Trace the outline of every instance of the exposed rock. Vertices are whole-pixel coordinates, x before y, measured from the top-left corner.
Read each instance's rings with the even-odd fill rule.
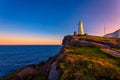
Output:
[[[16,76],[17,80],[24,80],[26,77],[31,76],[37,76],[38,74],[37,70],[33,68],[29,67],[25,67],[23,70],[16,74]]]
[[[58,64],[58,61],[64,57],[64,53],[60,53],[56,61]]]
[[[119,44],[117,43],[112,43],[108,41],[104,41],[100,40],[100,41],[93,39],[87,38],[83,38],[80,36],[69,36],[71,35],[67,36],[64,37],[62,45],[65,47],[74,46],[91,46],[104,47],[106,48],[107,46],[112,47],[120,46],[120,42]]]
[[[51,63],[47,63],[44,67],[43,70],[43,74],[44,74],[48,73],[51,67]]]
[[[120,53],[116,51],[112,50],[109,48],[107,49],[101,49],[104,51],[108,53],[116,56],[120,56]]]
[[[57,64],[58,63],[54,62],[53,63],[51,66],[51,68],[48,79],[51,80],[58,80],[59,74],[57,70]]]
[[[37,68],[38,70],[41,64],[42,66],[42,68],[40,73],[44,75],[45,75],[46,78],[44,79],[47,80],[45,79],[50,80],[58,80],[58,79],[60,75],[58,68],[58,64],[61,59],[63,59],[63,58],[65,55],[64,50],[65,52],[65,49],[71,46],[95,46],[103,49],[108,51],[110,53],[116,54],[120,56],[120,53],[116,52],[112,50],[111,49],[110,51],[111,47],[115,47],[119,45],[120,47],[120,44],[113,43],[105,41],[98,41],[91,38],[92,39],[86,38],[81,38],[84,36],[80,37],[82,36],[75,36],[77,35],[73,36],[70,35],[66,36],[65,36],[63,40],[63,44],[62,42],[63,47],[60,50],[58,54],[53,57],[49,58],[50,59],[45,62],[40,63],[40,64],[28,66],[24,68],[14,76],[14,75],[12,76],[16,77],[17,80],[26,80],[25,77],[26,79],[29,75],[29,78],[31,78],[31,79],[27,79],[29,80],[33,80],[32,79],[33,76],[34,77],[38,75],[38,71]],[[77,79],[81,78],[80,77],[80,76],[79,72],[76,72],[73,76]],[[68,64],[70,62],[69,60]],[[9,79],[4,79],[7,80]]]

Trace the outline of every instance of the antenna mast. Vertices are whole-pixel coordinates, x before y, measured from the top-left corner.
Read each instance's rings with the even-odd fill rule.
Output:
[[[105,23],[104,24],[104,36],[106,34],[106,30]]]

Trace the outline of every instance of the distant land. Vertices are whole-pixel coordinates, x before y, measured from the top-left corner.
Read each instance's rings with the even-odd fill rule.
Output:
[[[104,37],[116,38],[120,38],[120,29],[116,31],[115,32],[104,35]]]

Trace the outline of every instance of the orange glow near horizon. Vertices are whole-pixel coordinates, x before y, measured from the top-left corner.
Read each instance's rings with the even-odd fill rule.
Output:
[[[106,35],[104,34],[112,33],[119,29],[120,29],[120,0],[85,0],[69,1],[69,3],[68,5],[68,1],[60,1],[64,3],[61,7],[61,5],[57,0],[52,2],[51,0],[50,3],[51,4],[46,4],[46,2],[39,0],[37,2],[33,0],[30,3],[26,4],[28,2],[20,0],[20,2],[16,1],[18,0],[14,0],[12,1],[8,0],[8,2],[3,0],[0,6],[1,7],[0,14],[0,45],[60,45],[64,36],[73,34],[74,31],[78,31],[78,24],[79,20],[82,20],[83,22],[85,34],[86,32],[88,35],[101,36]],[[41,5],[38,3],[41,3],[45,5]],[[53,5],[53,4],[57,4],[58,5]],[[44,6],[47,5],[47,7]],[[24,6],[21,5],[26,5]],[[51,13],[49,14],[46,13]]]
[[[4,37],[0,37],[0,45],[61,45],[61,40],[55,39],[49,39],[35,38],[29,38],[25,37],[27,38],[23,37],[14,37],[8,36],[6,37],[5,35]]]

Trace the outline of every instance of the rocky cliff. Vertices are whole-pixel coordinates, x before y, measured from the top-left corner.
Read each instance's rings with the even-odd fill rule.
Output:
[[[94,36],[77,36],[67,35],[69,36],[65,36],[62,43],[63,46],[59,52],[54,57],[48,58],[50,59],[46,61],[36,65],[30,65],[18,70],[17,70],[13,73],[7,76],[0,80],[120,80],[120,41],[119,39],[107,38],[100,37]]]

